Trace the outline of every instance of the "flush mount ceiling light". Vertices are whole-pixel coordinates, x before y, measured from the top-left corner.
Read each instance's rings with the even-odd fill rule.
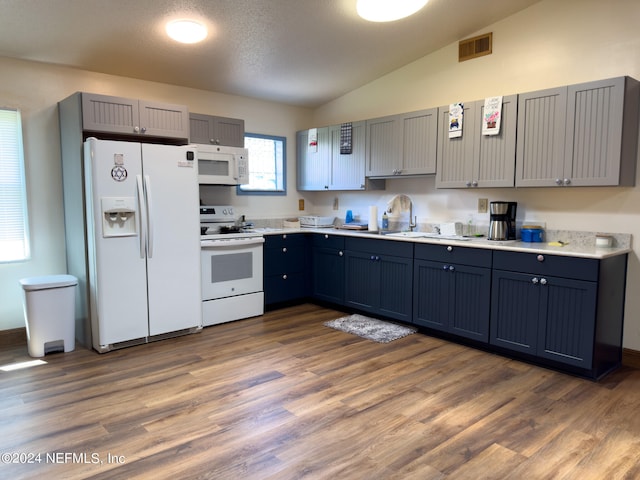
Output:
[[[374,22],[388,22],[397,20],[411,15],[415,13],[425,6],[428,0],[357,0],[356,8],[359,15],[366,20]]]
[[[191,44],[202,41],[207,35],[207,28],[202,24],[193,20],[174,20],[166,24],[166,31],[170,38],[182,43]]]

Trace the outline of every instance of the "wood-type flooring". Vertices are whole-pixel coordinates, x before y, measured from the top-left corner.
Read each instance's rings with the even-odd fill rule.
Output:
[[[68,479],[307,479],[636,479],[640,478],[640,370],[624,367],[596,383],[416,333],[385,345],[322,326],[324,321],[344,315],[338,311],[308,304],[272,311],[263,316],[206,328],[202,333],[119,350],[102,355],[78,346],[74,352],[47,354],[44,365],[0,373],[0,479]],[[25,345],[1,347],[0,366],[29,359]]]

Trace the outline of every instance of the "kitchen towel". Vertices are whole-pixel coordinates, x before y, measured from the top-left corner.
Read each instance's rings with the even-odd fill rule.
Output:
[[[352,123],[341,123],[340,138],[340,154],[352,154]]]
[[[377,206],[371,206],[369,207],[369,211],[368,230],[371,231],[378,231],[378,210]]]
[[[483,116],[482,127],[482,135],[496,135],[500,133],[502,101],[502,96],[497,96],[493,97],[489,97],[485,99]]]

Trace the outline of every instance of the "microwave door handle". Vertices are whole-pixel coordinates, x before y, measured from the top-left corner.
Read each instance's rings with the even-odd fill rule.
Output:
[[[146,251],[146,207],[144,197],[144,191],[142,179],[142,175],[136,175],[136,194],[138,206],[138,221],[140,236],[140,258],[144,259]]]
[[[147,248],[148,258],[152,258],[153,256],[154,238],[153,211],[152,194],[151,190],[150,179],[148,175],[144,176],[145,189],[145,193],[147,208],[147,230],[148,244]]]
[[[233,167],[233,176],[234,180],[238,181],[239,179],[239,162],[235,155],[232,157]]]

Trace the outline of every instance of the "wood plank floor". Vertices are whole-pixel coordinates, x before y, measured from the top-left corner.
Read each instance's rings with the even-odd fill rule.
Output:
[[[0,478],[131,479],[375,479],[640,479],[640,371],[625,367],[596,383],[418,334],[383,345],[325,327],[322,322],[344,315],[337,311],[307,304],[271,312],[260,317],[207,328],[202,333],[99,355],[85,348],[45,356],[46,365],[0,373]],[[25,344],[0,350],[0,365],[28,359]]]

